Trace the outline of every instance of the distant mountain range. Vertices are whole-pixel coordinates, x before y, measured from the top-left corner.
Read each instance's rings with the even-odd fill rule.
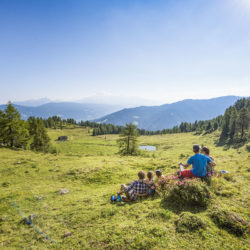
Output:
[[[46,118],[53,116],[59,116],[64,119],[67,118],[72,118],[77,121],[84,120],[91,120],[96,119],[116,111],[121,109],[121,106],[110,105],[100,104],[88,104],[69,102],[61,102],[57,103],[55,102],[51,102],[38,106],[24,106],[13,104],[20,113],[23,119],[26,119],[31,116]],[[0,110],[5,109],[6,105],[0,105]]]
[[[176,125],[178,125],[182,122],[193,122],[196,120],[205,120],[213,118],[224,113],[225,110],[237,100],[242,97],[234,96],[224,96],[226,97],[221,97],[203,100],[192,100],[190,99],[177,102],[170,104],[166,104],[159,106],[142,106],[134,108],[130,108],[122,109],[122,106],[102,104],[68,102],[51,102],[37,106],[41,102],[51,101],[43,97],[43,99],[26,101],[21,105],[13,104],[21,114],[22,118],[26,119],[31,116],[46,118],[53,116],[59,116],[64,119],[67,118],[72,118],[77,121],[84,120],[91,120],[102,123],[109,123],[117,125],[124,125],[127,123],[134,123],[140,128],[150,130],[159,130],[167,128],[171,128]],[[6,105],[0,105],[0,110],[5,109]]]
[[[35,107],[45,104],[52,102],[50,99],[46,98],[39,98],[41,99],[36,99],[28,100],[24,101],[14,102],[14,104],[22,106]]]
[[[159,106],[143,106],[135,108],[124,109],[95,120],[96,122],[105,123],[109,123],[117,125],[124,125],[127,123],[132,123],[137,124],[138,128],[150,130],[161,130],[167,128],[171,128],[176,125],[178,125],[182,122],[195,122],[195,120],[205,120],[214,118],[219,115],[223,114],[226,109],[227,108],[235,103],[241,97],[235,96],[225,96],[216,98],[201,100],[195,100],[189,99],[170,104],[167,104]]]
[[[118,106],[121,108],[132,108],[140,106],[145,104],[150,105],[159,105],[163,103],[162,101],[152,100],[144,98],[133,96],[128,96],[116,95],[109,93],[103,92],[105,93],[96,93],[91,96],[85,97],[81,99],[77,100],[66,101],[60,100],[53,100],[46,98],[33,99],[21,101],[14,101],[13,103],[17,105],[23,106],[36,107],[45,104],[53,102],[59,103],[60,102],[71,102],[85,104],[102,104],[112,106]]]

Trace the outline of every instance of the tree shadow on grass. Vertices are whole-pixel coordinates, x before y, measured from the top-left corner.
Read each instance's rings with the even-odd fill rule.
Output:
[[[166,201],[161,201],[161,205],[164,209],[169,210],[176,214],[180,214],[181,212],[188,211],[195,214],[195,213],[199,213],[204,211],[208,208],[207,207],[199,206],[194,204],[194,205],[185,204],[181,204],[174,201],[168,200],[164,200]]]
[[[216,147],[223,147],[223,150],[226,151],[230,149],[230,148],[237,149],[238,149],[244,146],[247,142],[247,140],[245,140],[237,142],[229,142],[225,140],[221,141],[219,141],[219,140],[215,142]]]
[[[19,148],[13,147],[8,146],[0,145],[0,150],[1,148],[5,149],[9,149],[15,151],[19,151],[23,150],[23,148]]]

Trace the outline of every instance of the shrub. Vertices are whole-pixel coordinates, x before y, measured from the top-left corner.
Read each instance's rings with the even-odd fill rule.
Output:
[[[51,146],[49,150],[50,153],[53,154],[58,154],[58,150],[54,147]]]
[[[215,207],[210,210],[210,216],[214,222],[216,224],[221,228],[226,229],[227,231],[236,235],[239,236],[243,235],[244,233],[247,229],[248,223],[243,219],[236,214],[225,209],[217,207]]]
[[[179,159],[181,159],[185,157],[185,156],[182,152],[179,156]]]
[[[222,178],[213,178],[211,184],[211,189],[215,195],[220,196],[226,197],[230,197],[238,193],[237,189],[235,188],[229,180],[231,180],[230,176],[226,174],[222,176],[224,177]],[[229,179],[226,179],[227,178]]]
[[[10,183],[8,182],[3,182],[2,185],[2,187],[9,187],[10,185]]]
[[[180,214],[179,218],[175,221],[176,229],[177,232],[182,232],[195,231],[199,229],[205,229],[206,225],[204,221],[198,216],[189,212],[184,212]]]
[[[247,152],[250,152],[250,144],[246,145],[246,148]]]
[[[169,220],[171,217],[171,213],[169,211],[161,210],[162,211],[157,210],[153,210],[146,216],[149,218],[159,219],[164,220]]]
[[[224,179],[228,181],[235,182],[234,177],[232,174],[226,173],[228,174],[224,174],[223,177]]]
[[[207,185],[199,179],[195,178],[196,179],[189,179],[179,180],[178,178],[174,177],[167,177],[164,183],[164,181],[160,183],[161,187],[162,187],[163,197],[163,201],[169,201],[185,205],[196,205],[204,207],[206,207],[209,203],[211,199],[211,194],[209,189]]]

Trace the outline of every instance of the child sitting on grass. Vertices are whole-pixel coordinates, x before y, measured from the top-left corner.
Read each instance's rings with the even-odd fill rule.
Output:
[[[212,177],[214,174],[214,166],[216,165],[215,162],[213,166],[210,162],[207,164],[207,177]],[[213,157],[210,156],[210,152],[209,148],[204,146],[203,148],[202,146],[201,152],[202,154],[207,156],[213,161],[214,161]]]
[[[165,178],[164,174],[163,176],[161,170],[157,170],[155,172],[156,176],[156,180],[155,184],[156,182],[156,187],[157,187],[161,188],[165,179]]]
[[[164,178],[164,174],[163,176],[161,170],[156,170],[155,173],[157,178],[156,179],[156,183],[158,183],[162,180],[164,180],[165,176]]]
[[[145,174],[143,171],[139,171],[138,174],[139,180],[137,181],[135,181],[129,186],[128,187],[124,184],[121,185],[121,189],[119,193],[118,191],[118,195],[124,193],[125,193],[126,197],[123,199],[126,201],[133,201],[137,199],[137,197],[145,196],[148,195],[148,186],[146,183],[145,178]]]
[[[154,177],[153,179],[154,173],[151,171],[150,170],[147,174],[147,178],[146,183],[148,186],[148,194],[150,195],[154,195],[156,187],[154,181]]]

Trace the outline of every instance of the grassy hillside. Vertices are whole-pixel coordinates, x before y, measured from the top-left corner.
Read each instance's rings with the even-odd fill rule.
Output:
[[[0,233],[0,246],[9,249],[21,248],[30,249],[131,249],[148,249],[248,249],[248,241],[247,236],[237,236],[217,226],[209,217],[210,210],[215,206],[224,207],[237,214],[245,220],[249,219],[248,203],[249,154],[244,147],[237,150],[233,149],[225,151],[220,147],[215,147],[214,142],[216,135],[202,136],[195,136],[191,134],[174,134],[144,137],[140,137],[140,144],[157,145],[157,152],[146,152],[137,157],[121,157],[117,155],[116,136],[112,135],[93,137],[88,129],[49,130],[49,134],[59,153],[57,155],[37,153],[28,151],[0,148]],[[211,148],[211,153],[216,160],[218,170],[226,169],[234,176],[226,180],[222,177],[214,179],[212,185],[214,191],[212,203],[207,209],[202,209],[193,207],[177,208],[170,204],[162,203],[159,196],[132,203],[110,204],[110,196],[118,191],[121,183],[126,183],[137,178],[137,171],[142,170],[151,170],[162,169],[164,174],[177,172],[179,162],[184,161],[190,156],[193,143],[205,144]],[[183,211],[194,213],[205,222],[207,228],[192,232],[176,232],[176,222]],[[36,214],[33,224],[54,241],[52,242],[46,239],[31,227],[23,222],[22,218],[10,203],[14,201],[16,205],[25,216]],[[66,135],[71,139],[67,142],[57,142],[53,141],[60,135]],[[60,196],[59,189],[67,188],[70,192]]]

